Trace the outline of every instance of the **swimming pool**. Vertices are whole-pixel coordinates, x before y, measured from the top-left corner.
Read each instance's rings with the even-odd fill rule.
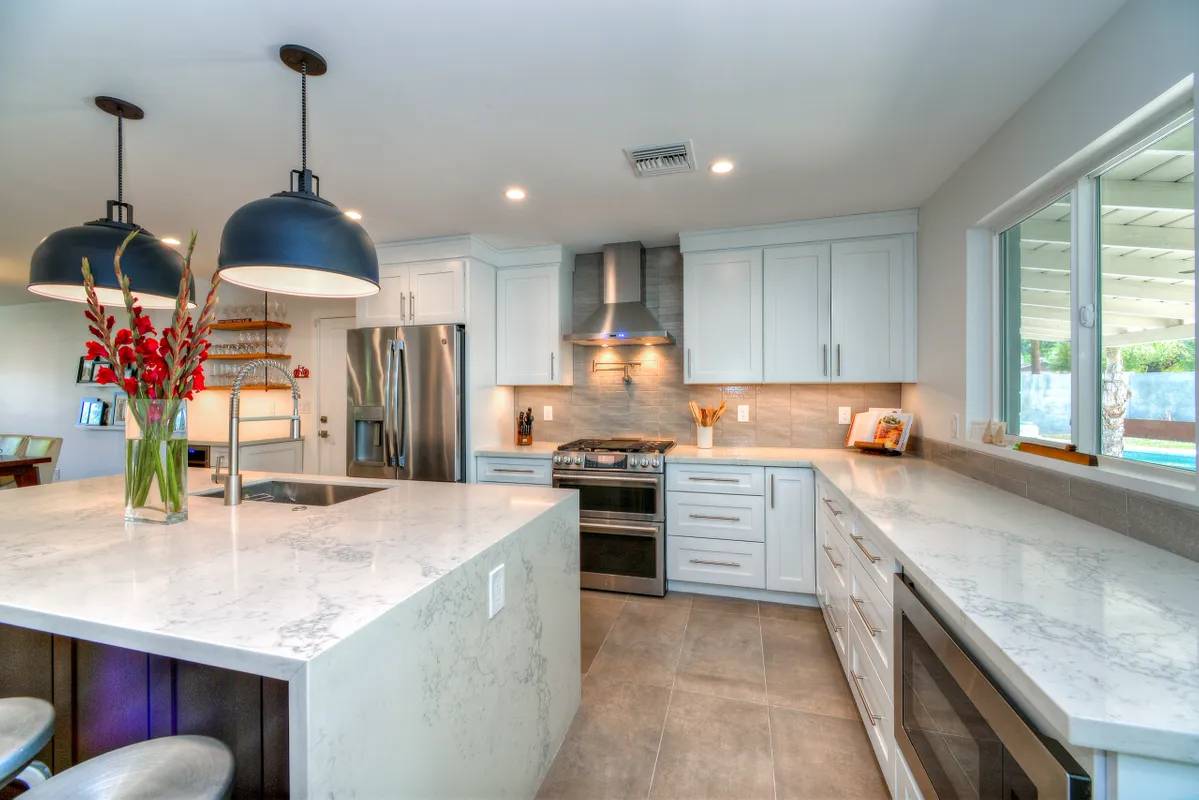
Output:
[[[1155,464],[1192,471],[1196,471],[1196,453],[1181,452],[1143,451],[1125,450],[1123,456],[1126,459],[1135,461]]]

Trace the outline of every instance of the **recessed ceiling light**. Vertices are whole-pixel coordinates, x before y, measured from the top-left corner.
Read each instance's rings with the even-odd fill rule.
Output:
[[[355,221],[360,221],[364,216],[358,211],[353,209],[349,209],[344,212],[347,217]]]
[[[719,159],[712,162],[710,166],[710,171],[715,174],[726,174],[732,172],[734,168],[734,164],[731,160],[725,159]]]
[[[508,188],[505,192],[505,197],[510,200],[515,201],[520,201],[525,199],[527,195],[526,191],[520,187],[514,186]]]
[[[174,237],[161,237],[160,241],[164,242],[163,243],[173,247],[181,244],[180,240]]]

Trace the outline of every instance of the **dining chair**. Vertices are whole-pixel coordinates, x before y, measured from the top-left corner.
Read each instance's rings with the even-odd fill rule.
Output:
[[[0,434],[0,455],[22,455],[26,444],[27,436],[18,434]],[[16,484],[14,476],[0,476],[0,489],[7,489],[15,487]]]
[[[47,457],[52,458],[50,462],[36,465],[39,472],[39,483],[44,485],[52,482],[63,441],[61,437],[28,436],[23,454],[29,457]]]

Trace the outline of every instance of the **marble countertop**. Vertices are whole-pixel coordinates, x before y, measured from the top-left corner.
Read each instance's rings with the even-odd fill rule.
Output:
[[[888,458],[841,450],[773,448],[672,449],[666,461],[811,467],[856,507],[862,524],[868,525],[966,645],[1051,728],[1047,733],[1075,745],[1199,764],[1199,564],[1189,560],[914,457]]]
[[[295,507],[250,501],[227,509],[219,498],[191,496],[188,521],[172,526],[123,523],[121,476],[108,476],[0,493],[0,622],[285,679],[329,648],[558,504],[577,502],[572,492],[532,486],[407,482],[303,476],[289,479],[387,486],[386,490],[331,506],[291,510]],[[189,477],[193,492],[210,488],[207,470],[192,470]],[[262,473],[246,473],[247,480],[271,477]]]
[[[504,457],[521,457],[549,459],[561,443],[555,442],[547,442],[536,441],[530,446],[518,446],[514,444],[497,445],[490,447],[480,448],[475,451],[475,456]]]

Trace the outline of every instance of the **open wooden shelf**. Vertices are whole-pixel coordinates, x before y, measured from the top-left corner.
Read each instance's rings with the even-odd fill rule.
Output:
[[[212,324],[212,330],[241,331],[271,329],[291,329],[291,324],[272,320],[244,320],[242,321],[219,321]]]
[[[242,384],[242,390],[289,390],[291,387],[287,384],[270,383],[268,384]],[[226,385],[214,386],[208,385],[204,390],[225,391],[232,391],[232,385]]]
[[[261,360],[261,359],[272,360],[291,360],[291,354],[255,353],[214,354],[210,353],[207,358],[211,360],[236,361]]]

